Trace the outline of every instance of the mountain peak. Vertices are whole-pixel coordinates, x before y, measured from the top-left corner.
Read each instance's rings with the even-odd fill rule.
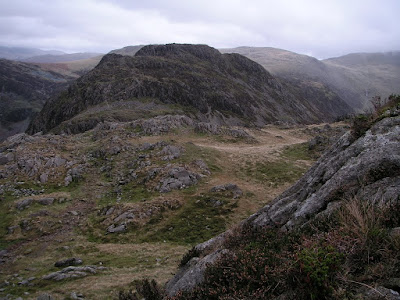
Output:
[[[95,69],[79,79],[61,96],[47,103],[40,114],[31,124],[28,132],[48,131],[60,125],[59,129],[70,127],[71,119],[86,125],[77,126],[83,130],[88,130],[104,119],[104,114],[87,117],[80,119],[77,115],[104,102],[139,101],[143,99],[152,99],[162,103],[164,111],[173,109],[177,105],[184,108],[193,117],[225,125],[261,125],[277,122],[302,123],[313,123],[332,117],[333,113],[311,105],[304,99],[293,94],[260,65],[239,54],[221,54],[217,49],[204,45],[168,44],[146,46],[139,50],[134,57],[115,54],[107,54]],[[134,112],[122,118],[125,120],[134,118],[139,114],[136,108]]]
[[[137,52],[135,56],[159,56],[163,57],[180,56],[184,56],[191,55],[201,59],[215,59],[220,57],[220,52],[216,49],[206,45],[199,44],[195,45],[189,44],[178,44],[172,43],[174,44],[156,45],[149,45],[142,48]]]

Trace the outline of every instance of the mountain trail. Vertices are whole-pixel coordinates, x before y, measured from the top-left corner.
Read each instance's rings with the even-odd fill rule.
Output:
[[[278,153],[288,146],[307,142],[310,138],[310,136],[302,132],[298,129],[282,129],[270,126],[260,130],[248,130],[248,133],[255,137],[259,143],[252,144],[243,142],[234,144],[230,143],[228,144],[221,142],[217,142],[209,140],[205,141],[194,142],[197,146],[215,149],[216,150],[227,153],[229,158],[233,160],[246,160],[253,159],[257,160],[276,159]]]

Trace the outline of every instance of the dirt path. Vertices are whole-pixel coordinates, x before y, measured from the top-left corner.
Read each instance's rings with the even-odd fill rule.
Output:
[[[249,130],[248,132],[257,139],[258,143],[253,144],[245,143],[224,143],[211,140],[207,140],[194,142],[197,146],[211,148],[226,153],[230,159],[237,161],[239,159],[240,161],[244,159],[249,160],[257,160],[274,159],[279,152],[287,146],[297,144],[303,143],[309,140],[310,136],[304,134],[297,129],[280,129],[272,126],[259,130]]]
[[[249,170],[256,163],[264,163],[282,159],[281,152],[285,147],[306,142],[312,137],[304,133],[303,129],[281,129],[274,126],[268,126],[259,130],[247,130],[247,132],[257,140],[257,143],[235,142],[226,141],[216,140],[215,137],[210,137],[190,140],[197,146],[216,150],[221,154],[222,159],[219,159],[219,165],[222,166],[222,172],[208,180],[207,185],[207,189],[217,185],[225,184],[229,182],[237,184],[244,192],[251,196],[242,197],[238,203],[237,215],[232,220],[232,225],[247,217],[269,202],[291,185],[290,183],[275,185],[270,185],[265,182],[256,180],[251,176],[246,176],[243,170]],[[311,161],[302,163],[304,164],[311,163]]]

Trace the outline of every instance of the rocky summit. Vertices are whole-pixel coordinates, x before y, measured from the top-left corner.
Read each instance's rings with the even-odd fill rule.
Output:
[[[262,125],[272,123],[304,124],[330,120],[342,114],[347,105],[338,102],[335,109],[327,111],[323,102],[317,105],[293,94],[279,81],[258,64],[238,54],[220,54],[218,50],[205,45],[191,45],[170,44],[166,45],[152,45],[141,48],[134,57],[115,54],[106,54],[95,69],[83,76],[70,86],[66,92],[48,102],[39,115],[31,124],[28,133],[55,131],[53,132],[84,131],[92,128],[98,123],[105,120],[123,121],[141,118],[150,114],[183,113],[196,119],[222,125]]]

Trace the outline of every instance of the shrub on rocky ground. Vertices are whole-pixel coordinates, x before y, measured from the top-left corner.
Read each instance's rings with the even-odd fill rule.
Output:
[[[371,102],[373,107],[372,111],[367,113],[360,114],[353,117],[351,121],[351,130],[355,139],[361,136],[376,122],[380,120],[385,117],[389,117],[394,115],[398,115],[400,108],[400,95],[394,95],[394,94],[383,100],[378,96],[373,98]]]
[[[252,229],[248,227],[234,233],[225,240],[224,247],[230,250],[222,259],[206,270],[204,283],[190,291],[178,293],[173,299],[272,299],[279,296],[279,299],[359,299],[360,287],[373,286],[378,283],[384,286],[393,278],[399,278],[400,252],[399,236],[390,233],[392,229],[399,226],[400,205],[391,203],[382,205],[369,203],[355,197],[349,200],[335,213],[330,226],[320,226],[317,222],[301,229],[284,234],[277,229],[269,228]]]

